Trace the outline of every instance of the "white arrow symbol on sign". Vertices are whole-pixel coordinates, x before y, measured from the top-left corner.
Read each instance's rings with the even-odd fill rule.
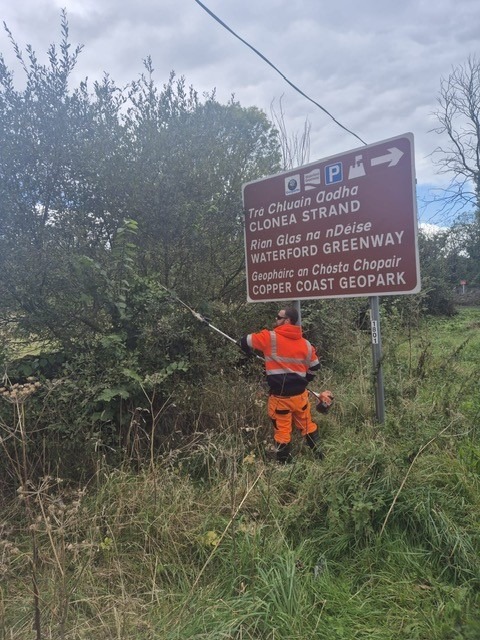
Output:
[[[381,164],[389,163],[389,167],[395,166],[399,162],[400,158],[404,155],[402,151],[395,147],[387,149],[389,153],[385,155],[374,158],[371,159],[371,166],[375,166]]]

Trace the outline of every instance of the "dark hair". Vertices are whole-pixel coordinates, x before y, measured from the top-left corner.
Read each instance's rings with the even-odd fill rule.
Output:
[[[290,321],[291,325],[296,325],[298,321],[299,317],[298,311],[295,307],[291,306],[285,308],[285,315]]]

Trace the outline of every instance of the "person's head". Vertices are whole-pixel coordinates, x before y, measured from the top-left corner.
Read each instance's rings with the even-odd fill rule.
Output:
[[[290,324],[295,325],[298,321],[298,312],[296,308],[291,306],[289,306],[284,309],[280,310],[277,314],[276,321],[276,326],[280,326],[284,324]]]

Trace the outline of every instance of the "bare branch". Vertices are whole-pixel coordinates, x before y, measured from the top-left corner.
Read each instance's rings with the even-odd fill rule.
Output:
[[[447,146],[440,146],[432,153],[440,173],[450,173],[454,176],[449,189],[450,193],[445,200],[453,204],[461,202],[472,204],[480,217],[480,61],[474,56],[470,56],[466,63],[454,68],[448,78],[442,79],[438,100],[439,108],[434,114],[439,122],[439,126],[433,130],[440,135],[446,134],[451,144]],[[456,195],[452,198],[454,191]]]
[[[294,133],[289,135],[285,121],[285,115],[282,102],[283,96],[280,97],[279,104],[279,112],[277,112],[272,101],[271,106],[271,115],[276,127],[278,130],[282,156],[282,162],[284,169],[288,169],[308,163],[310,154],[310,134],[311,126],[307,119],[304,123],[303,131],[300,133]]]

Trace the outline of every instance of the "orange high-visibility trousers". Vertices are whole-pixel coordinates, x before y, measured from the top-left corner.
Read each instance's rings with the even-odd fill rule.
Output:
[[[317,430],[317,425],[312,421],[308,392],[304,391],[303,393],[295,396],[286,397],[270,395],[268,401],[268,414],[273,423],[274,429],[274,439],[277,443],[284,444],[291,442],[292,425],[299,429],[302,435],[305,436]]]

